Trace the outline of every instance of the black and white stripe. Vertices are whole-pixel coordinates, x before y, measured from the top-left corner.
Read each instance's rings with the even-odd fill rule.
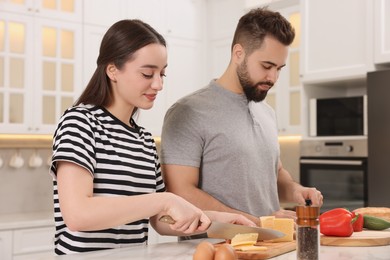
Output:
[[[132,244],[143,244],[147,243],[148,225],[149,221],[146,219],[109,229],[90,232],[73,232],[68,229],[63,220],[58,199],[56,176],[57,171],[56,162],[61,161],[67,161],[75,163],[87,169],[94,178],[94,196],[130,196],[164,191],[165,187],[162,179],[159,160],[157,154],[156,147],[152,136],[141,127],[128,127],[103,108],[89,105],[79,105],[79,106],[68,109],[61,118],[54,135],[52,164],[50,171],[53,177],[54,197],[54,215],[56,228],[55,247],[56,254],[66,254],[112,248],[116,248]]]

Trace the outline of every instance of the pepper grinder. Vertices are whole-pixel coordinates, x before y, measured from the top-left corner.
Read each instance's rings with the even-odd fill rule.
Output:
[[[319,260],[319,248],[320,244],[319,229],[319,207],[311,206],[311,201],[306,199],[306,206],[296,206],[296,211],[297,219],[296,223],[297,225],[297,260]]]

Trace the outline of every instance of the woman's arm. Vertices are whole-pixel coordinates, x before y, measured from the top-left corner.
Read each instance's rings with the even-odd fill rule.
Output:
[[[157,215],[167,214],[171,216],[175,219],[176,223],[170,226],[173,230],[184,233],[191,233],[206,230],[210,223],[209,218],[200,210],[180,197],[168,192],[131,196],[93,196],[93,179],[90,173],[82,167],[70,162],[60,161],[58,163],[57,178],[58,194],[60,206],[64,221],[68,228],[74,231],[85,231],[100,230],[132,222],[141,219]]]

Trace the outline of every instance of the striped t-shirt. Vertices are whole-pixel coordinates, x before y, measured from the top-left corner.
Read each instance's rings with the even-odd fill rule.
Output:
[[[73,232],[68,229],[63,220],[58,198],[56,178],[57,170],[56,165],[57,161],[69,161],[81,166],[88,170],[93,178],[94,196],[130,196],[164,191],[165,188],[161,174],[160,165],[155,144],[151,134],[143,128],[136,125],[132,128],[123,123],[104,108],[90,105],[81,105],[68,109],[61,118],[54,135],[52,164],[50,171],[53,177],[54,197],[54,215],[56,228],[55,245],[56,254],[67,254],[120,247],[131,244],[147,244],[149,219],[145,219],[104,230],[81,232]]]

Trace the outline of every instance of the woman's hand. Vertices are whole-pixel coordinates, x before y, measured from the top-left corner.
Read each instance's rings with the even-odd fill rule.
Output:
[[[167,207],[164,214],[171,216],[175,222],[174,224],[169,224],[171,229],[185,234],[198,233],[207,230],[211,223],[211,221],[207,215],[200,209],[196,207],[184,199],[178,196],[168,192],[166,193],[170,195],[168,202]]]
[[[255,223],[250,220],[246,217],[240,214],[224,212],[212,211],[205,211],[206,215],[213,221],[215,221],[227,223],[239,224],[249,226],[255,227],[256,225]]]

